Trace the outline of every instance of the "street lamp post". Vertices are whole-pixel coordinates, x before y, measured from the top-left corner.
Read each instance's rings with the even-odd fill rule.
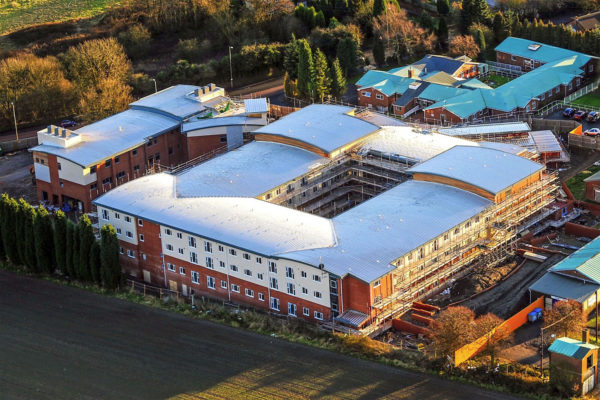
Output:
[[[15,107],[14,102],[9,103],[11,104],[13,112],[14,125],[15,129],[16,141],[18,142],[19,139],[18,134],[17,124],[16,115]]]
[[[230,73],[230,87],[233,88],[233,83],[232,66],[232,60],[231,51],[233,48],[233,46],[229,46],[228,51],[229,49],[229,55]]]
[[[152,81],[154,82],[155,94],[157,91],[157,84],[156,79],[152,78]]]

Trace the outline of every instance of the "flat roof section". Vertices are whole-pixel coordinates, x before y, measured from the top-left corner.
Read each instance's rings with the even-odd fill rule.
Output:
[[[466,183],[484,190],[495,195],[514,184],[543,169],[542,165],[522,157],[507,153],[499,150],[481,147],[456,146],[408,170],[409,172],[440,176]]]
[[[209,239],[224,243],[267,256],[283,252],[296,251],[318,247],[326,247],[335,245],[335,234],[331,220],[252,198],[228,197],[178,198],[174,191],[176,176],[164,173],[160,173],[139,178],[117,187],[94,200],[94,204],[116,210]]]
[[[529,290],[549,296],[553,296],[562,299],[572,299],[582,303],[585,301],[597,291],[600,290],[600,285],[592,282],[583,282],[585,281],[573,277],[569,277],[550,271],[545,274],[528,288]]]
[[[204,110],[205,108],[200,101],[194,100],[188,96],[198,89],[198,86],[190,85],[176,85],[160,91],[156,93],[143,98],[130,104],[131,109],[147,109],[154,112],[159,112],[180,119],[185,119]]]
[[[438,131],[443,134],[453,136],[464,136],[487,135],[514,133],[522,133],[529,132],[531,129],[529,125],[525,122],[512,122],[508,123],[474,125],[464,127],[440,128]]]
[[[332,152],[348,144],[352,143],[377,131],[380,128],[376,125],[356,117],[349,115],[354,109],[350,107],[335,105],[313,104],[292,113],[264,127],[253,132],[257,134],[261,134],[277,136],[308,144],[328,153]]]
[[[147,111],[130,109],[78,129],[73,131],[83,137],[81,143],[68,148],[60,148],[55,146],[41,144],[29,150],[36,151],[55,155],[71,161],[83,167],[92,166],[121,153],[144,144],[148,138],[155,136],[179,127],[179,121],[164,115]]]
[[[407,181],[331,219],[337,236],[337,245],[333,247],[278,254],[282,257],[314,265],[323,263],[326,270],[339,276],[351,275],[366,282],[371,282],[396,268],[389,263],[414,250],[478,214],[494,203],[482,197],[460,189],[445,185],[427,182]]]
[[[276,143],[255,141],[223,154],[177,175],[176,182],[178,197],[225,197],[229,196],[244,197],[255,197],[286,183],[308,172],[314,168],[328,162],[328,159],[319,156],[311,152],[288,145]]]
[[[528,59],[537,60],[546,63],[574,56],[575,55],[582,55],[591,58],[585,54],[562,48],[549,45],[544,43],[536,42],[526,39],[514,37],[508,37],[493,50],[522,57]]]
[[[262,118],[249,118],[243,115],[237,115],[233,116],[218,117],[202,119],[189,122],[184,122],[182,125],[181,132],[186,133],[192,131],[227,126],[264,126],[265,124]]]

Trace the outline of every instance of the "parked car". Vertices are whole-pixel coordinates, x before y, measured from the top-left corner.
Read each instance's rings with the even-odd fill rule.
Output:
[[[75,121],[71,120],[63,120],[62,122],[61,120],[60,126],[63,128],[73,127],[77,125],[77,124]]]
[[[586,120],[589,122],[597,122],[599,119],[600,121],[600,113],[595,111],[592,111],[587,115]]]
[[[584,130],[584,135],[589,136],[599,136],[600,134],[600,128],[592,128],[585,131]]]
[[[575,111],[575,109],[571,108],[566,108],[563,112],[563,117],[570,118],[574,115]]]
[[[579,110],[573,115],[573,119],[577,121],[581,121],[585,119],[585,117],[587,114],[587,112],[582,110]]]

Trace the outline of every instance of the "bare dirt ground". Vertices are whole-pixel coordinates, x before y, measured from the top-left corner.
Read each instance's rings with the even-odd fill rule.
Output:
[[[32,183],[32,178],[29,169],[33,164],[31,153],[25,151],[21,151],[6,155],[0,156],[0,193],[7,193],[11,196],[17,198],[23,197],[27,201],[31,203],[37,202],[36,186]]]
[[[0,270],[0,398],[5,399],[223,399],[234,398],[257,399],[300,399],[317,398],[364,399],[387,398],[446,400],[459,399],[508,399],[512,397],[506,395],[377,364],[245,331],[203,321],[44,281],[15,275]]]

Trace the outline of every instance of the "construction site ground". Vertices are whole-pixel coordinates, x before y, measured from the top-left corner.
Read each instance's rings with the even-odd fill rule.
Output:
[[[17,198],[22,198],[31,203],[37,203],[36,188],[32,181],[32,176],[30,173],[30,168],[33,164],[31,153],[24,151],[20,151],[0,156],[0,193],[7,193],[11,196]]]

